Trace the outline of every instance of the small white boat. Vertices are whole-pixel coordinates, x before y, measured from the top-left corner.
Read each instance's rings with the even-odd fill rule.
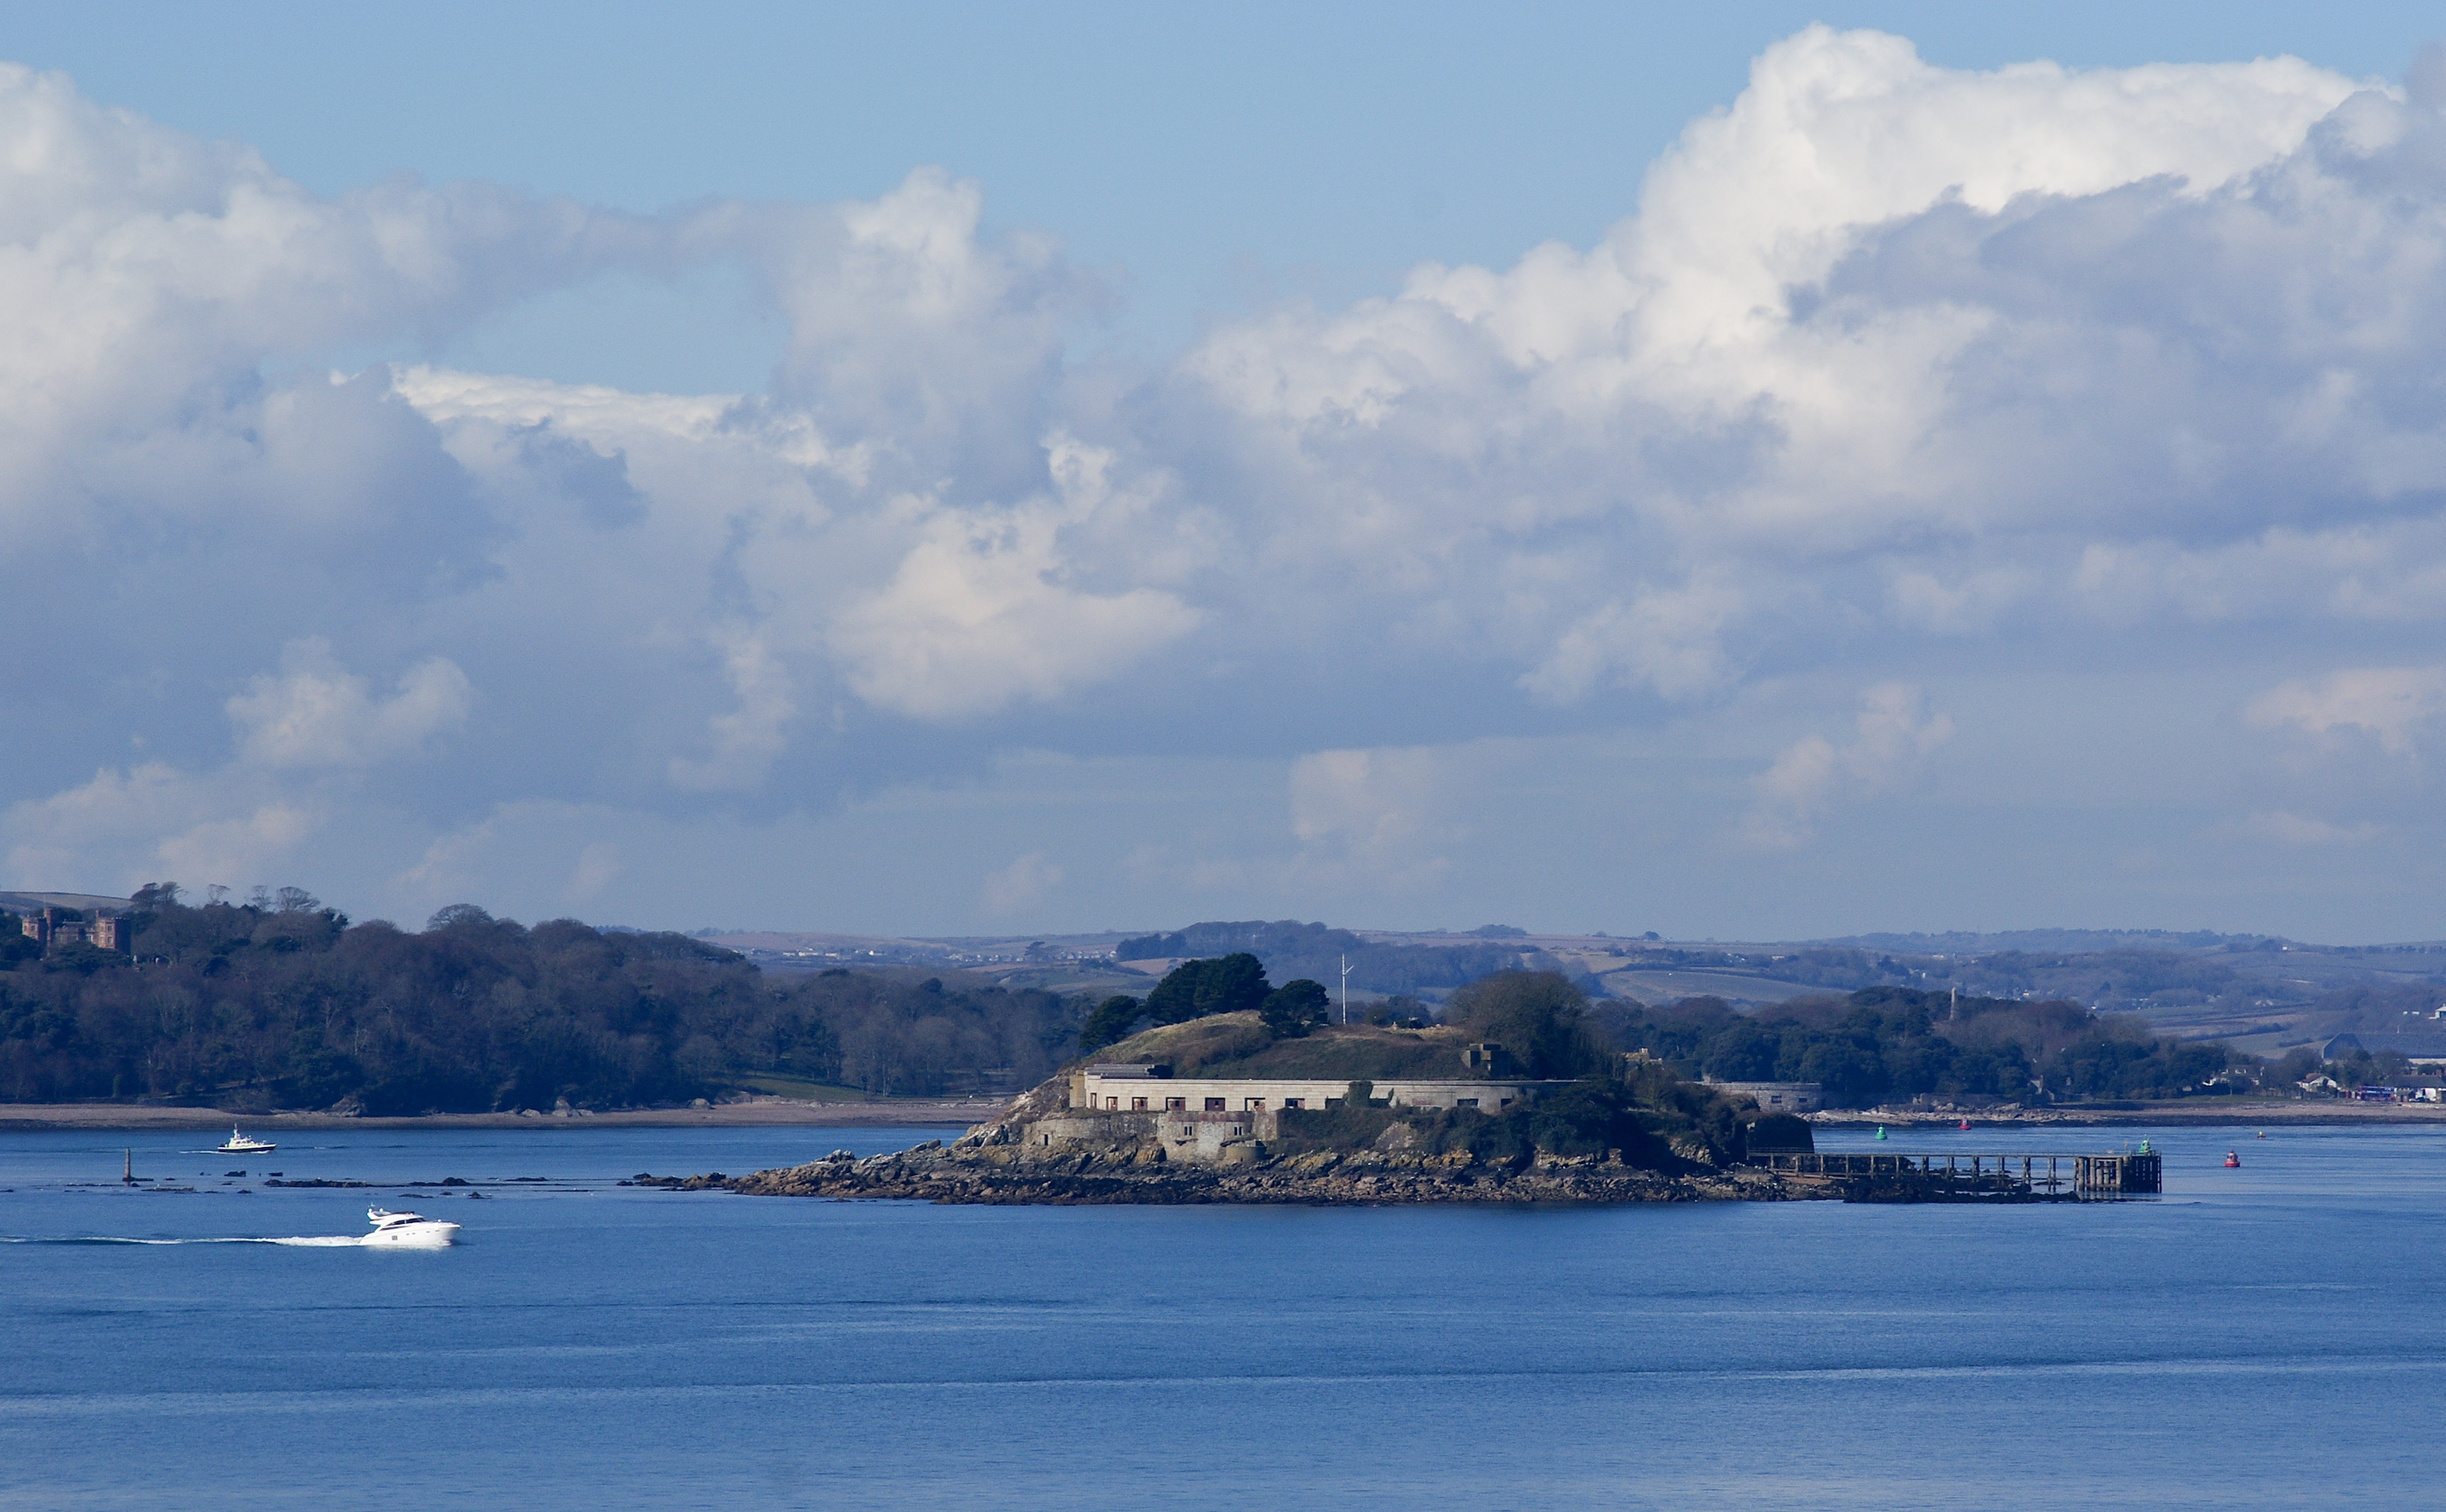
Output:
[[[256,1140],[244,1135],[234,1127],[229,1142],[216,1148],[215,1152],[228,1154],[254,1154],[271,1152],[277,1148],[274,1144]]]
[[[369,1206],[367,1217],[375,1228],[361,1241],[367,1246],[444,1247],[451,1245],[460,1225],[454,1223],[425,1219],[412,1212],[394,1212]]]

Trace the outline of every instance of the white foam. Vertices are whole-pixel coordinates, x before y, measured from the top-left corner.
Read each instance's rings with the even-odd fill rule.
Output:
[[[216,1237],[186,1239],[161,1239],[121,1237],[30,1238],[0,1236],[0,1243],[79,1245],[122,1245],[173,1246],[190,1244],[266,1244],[295,1247],[446,1247],[448,1241],[425,1244],[404,1244],[394,1241],[373,1246],[367,1238],[360,1236],[235,1237]]]

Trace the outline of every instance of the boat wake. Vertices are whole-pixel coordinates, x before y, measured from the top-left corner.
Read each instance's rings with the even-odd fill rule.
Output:
[[[169,1246],[186,1244],[266,1244],[294,1247],[352,1247],[438,1249],[451,1247],[461,1225],[451,1222],[426,1219],[414,1212],[394,1212],[377,1207],[367,1210],[374,1231],[362,1236],[223,1237],[182,1239],[160,1239],[122,1237],[25,1238],[0,1237],[0,1243]]]
[[[0,1236],[0,1243],[39,1245],[163,1246],[218,1244],[263,1244],[292,1247],[445,1247],[440,1244],[420,1246],[393,1241],[377,1244],[369,1237],[350,1236],[244,1237],[216,1237],[179,1239],[159,1239],[122,1237],[85,1237],[53,1238]]]

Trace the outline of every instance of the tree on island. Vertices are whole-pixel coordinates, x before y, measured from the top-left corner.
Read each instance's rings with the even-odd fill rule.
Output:
[[[1080,1036],[1081,1054],[1090,1054],[1128,1036],[1137,1021],[1145,1015],[1144,1006],[1138,999],[1123,995],[1115,995],[1106,999],[1090,1014],[1082,1026]]]
[[[1162,1027],[1222,1014],[1256,1011],[1269,1035],[1278,1038],[1302,1036],[1329,1017],[1329,998],[1321,983],[1304,978],[1270,989],[1263,966],[1252,953],[1239,952],[1214,959],[1186,961],[1168,974],[1143,1002],[1120,994],[1107,999],[1089,1015],[1079,1036],[1081,1052],[1087,1055],[1125,1038],[1142,1018]]]
[[[1595,1027],[1587,1020],[1588,999],[1583,990],[1559,972],[1507,971],[1483,978],[1456,991],[1447,1005],[1445,1022],[1466,1030],[1473,1037],[1498,1042],[1527,1075],[1541,1078],[1572,1078],[1603,1069],[1610,1059],[1608,1047]]]
[[[1242,951],[1214,959],[1186,961],[1164,977],[1146,1000],[1145,1012],[1158,1027],[1215,1015],[1261,1009],[1271,989],[1257,956]]]
[[[1267,996],[1260,1008],[1261,1021],[1270,1033],[1279,1038],[1305,1036],[1312,1027],[1329,1020],[1330,1001],[1324,985],[1312,980],[1301,979],[1289,981]]]

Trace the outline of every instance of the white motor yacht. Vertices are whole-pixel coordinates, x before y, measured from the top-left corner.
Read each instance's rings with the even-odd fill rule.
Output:
[[[369,1206],[367,1216],[375,1228],[361,1241],[368,1246],[443,1247],[451,1245],[460,1225],[454,1223],[425,1219],[412,1212],[394,1212]]]
[[[234,1128],[229,1141],[216,1148],[215,1152],[228,1154],[255,1154],[271,1152],[277,1148],[274,1144],[256,1140],[244,1135],[237,1129]]]

